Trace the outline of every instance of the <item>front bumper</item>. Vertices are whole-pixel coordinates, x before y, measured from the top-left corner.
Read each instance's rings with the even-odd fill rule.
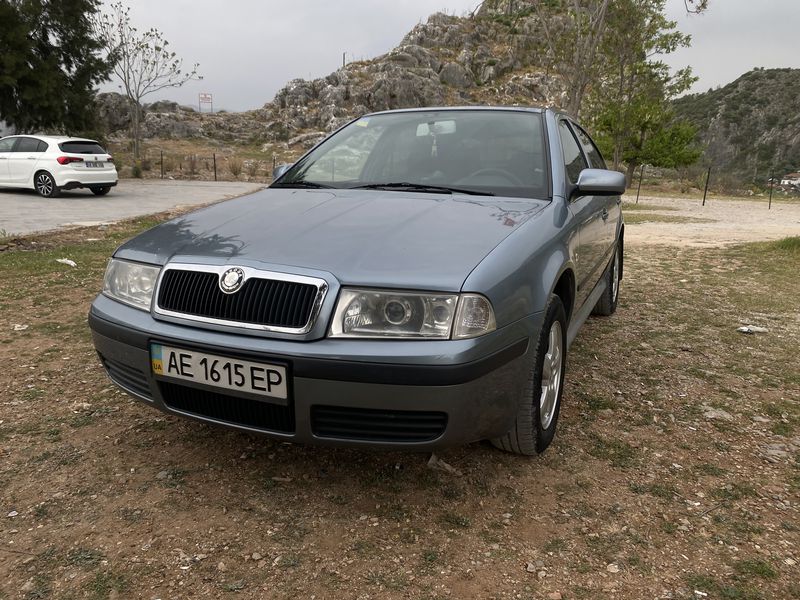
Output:
[[[263,434],[282,440],[313,444],[398,447],[421,450],[461,444],[502,435],[512,426],[529,374],[532,349],[527,341],[541,328],[541,312],[482,337],[470,340],[426,341],[390,340],[323,340],[296,342],[205,330],[156,320],[149,314],[100,296],[94,301],[88,318],[96,348],[112,380],[137,398],[165,412]],[[152,376],[149,348],[151,341],[215,354],[287,365],[290,376],[290,401],[286,408],[278,408],[265,401],[227,397],[224,390],[190,389]],[[257,420],[276,411],[283,411],[277,422],[262,423]],[[391,423],[392,435],[385,435],[387,418]],[[397,429],[407,422],[408,435]],[[425,431],[413,431],[416,424]]]

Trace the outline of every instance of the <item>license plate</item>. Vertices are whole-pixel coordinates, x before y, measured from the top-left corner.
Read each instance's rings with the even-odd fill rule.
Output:
[[[288,399],[287,372],[285,366],[247,361],[166,346],[159,344],[151,344],[151,366],[154,374],[162,377],[187,381],[240,392],[282,399]]]
[[[105,163],[101,162],[92,162],[86,161],[84,163],[87,168],[103,168]]]

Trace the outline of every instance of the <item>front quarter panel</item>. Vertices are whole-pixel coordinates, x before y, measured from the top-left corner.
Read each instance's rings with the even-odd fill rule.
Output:
[[[543,311],[560,275],[571,266],[569,243],[572,225],[571,216],[566,203],[561,197],[555,197],[548,207],[509,236],[488,255],[468,277],[462,291],[482,293],[493,303],[498,328],[523,318],[531,314]]]

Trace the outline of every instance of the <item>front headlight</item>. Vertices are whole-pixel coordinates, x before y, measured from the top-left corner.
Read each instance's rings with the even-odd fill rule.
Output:
[[[357,289],[343,289],[338,300],[330,330],[330,337],[371,338],[414,338],[441,339],[474,337],[495,329],[494,315],[490,304],[484,297],[472,294],[429,294],[412,292],[384,291]]]
[[[116,259],[111,259],[106,270],[104,281],[103,293],[111,298],[137,308],[149,311],[155,285],[161,267],[130,262]]]

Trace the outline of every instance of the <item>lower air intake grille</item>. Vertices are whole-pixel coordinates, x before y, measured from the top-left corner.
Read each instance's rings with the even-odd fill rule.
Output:
[[[167,407],[196,416],[208,418],[227,423],[268,431],[275,431],[285,433],[293,433],[295,429],[294,408],[292,402],[287,407],[257,400],[241,398],[160,381],[159,385],[163,400]]]
[[[139,369],[130,366],[126,364],[106,357],[100,354],[101,361],[110,379],[122,387],[148,399],[152,398],[148,379],[146,374]]]
[[[448,422],[446,413],[438,412],[367,409],[333,406],[314,406],[311,413],[312,431],[317,437],[387,442],[420,442],[431,441],[442,435]]]

